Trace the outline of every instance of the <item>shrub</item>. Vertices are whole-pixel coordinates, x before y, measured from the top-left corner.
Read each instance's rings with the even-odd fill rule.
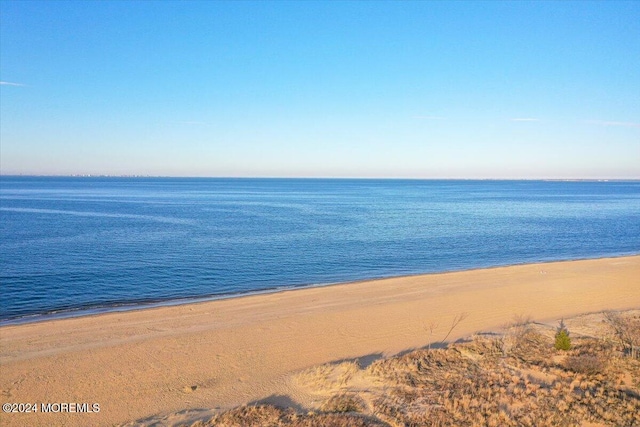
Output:
[[[590,375],[594,375],[602,373],[606,366],[606,362],[601,356],[585,354],[584,355],[570,356],[565,361],[565,367],[574,372]]]
[[[561,321],[558,329],[555,336],[555,346],[556,350],[561,350],[566,351],[571,349],[571,340],[569,336],[569,333],[565,326],[563,321]]]
[[[634,317],[623,316],[619,313],[615,312],[605,312],[604,315],[605,322],[613,329],[614,335],[618,338],[624,349],[624,352],[634,358],[640,357],[640,318]]]
[[[352,394],[348,394],[339,394],[332,397],[323,405],[322,410],[326,412],[337,413],[360,412],[364,411],[366,407],[365,403],[359,396]]]

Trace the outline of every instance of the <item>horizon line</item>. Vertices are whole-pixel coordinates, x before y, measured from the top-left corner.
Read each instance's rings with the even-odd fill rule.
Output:
[[[315,180],[403,180],[428,181],[541,181],[640,181],[640,177],[553,177],[513,177],[509,178],[493,177],[386,177],[364,176],[242,176],[208,175],[204,176],[190,175],[115,174],[12,174],[8,174],[0,173],[0,177],[67,178],[161,178],[188,179],[270,179],[279,180],[292,179]]]

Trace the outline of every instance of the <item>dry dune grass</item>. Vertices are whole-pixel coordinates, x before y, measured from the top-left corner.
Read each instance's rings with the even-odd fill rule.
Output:
[[[325,392],[336,392],[344,388],[361,369],[357,361],[346,361],[340,363],[326,364],[313,367],[298,374],[295,379],[298,383],[311,388],[317,387]]]
[[[555,326],[536,324],[525,318],[519,318],[499,334],[479,334],[467,340],[437,349],[423,349],[375,361],[364,369],[355,361],[323,365],[299,373],[292,382],[314,394],[322,403],[311,412],[303,413],[271,406],[246,406],[223,413],[192,426],[467,426],[640,426],[640,360],[625,353],[625,344],[616,338],[616,332],[606,325],[606,319],[601,313],[568,320],[566,325],[579,325],[580,334],[572,334],[572,349],[566,352],[555,350],[553,339]],[[624,319],[632,323],[640,320],[640,311],[624,313]]]
[[[206,427],[210,426],[225,427],[286,427],[290,426],[309,427],[368,427],[387,426],[387,424],[375,418],[352,414],[318,413],[313,412],[305,414],[301,414],[291,409],[285,409],[267,405],[243,406],[218,415],[207,421],[194,423],[191,427]]]

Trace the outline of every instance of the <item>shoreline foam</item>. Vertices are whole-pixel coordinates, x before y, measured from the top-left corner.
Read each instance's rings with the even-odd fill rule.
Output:
[[[27,403],[83,402],[100,404],[100,412],[92,414],[0,414],[1,425],[113,425],[156,415],[200,408],[222,409],[267,398],[285,397],[295,402],[298,397],[289,395],[286,378],[294,372],[319,364],[346,359],[389,355],[428,344],[430,337],[424,326],[435,320],[440,326],[430,341],[441,339],[453,318],[461,312],[469,313],[467,319],[456,328],[449,340],[503,325],[515,315],[528,315],[539,321],[610,309],[622,310],[640,307],[640,256],[554,262],[385,279],[300,289],[191,304],[95,315],[0,327],[0,357],[2,402]]]

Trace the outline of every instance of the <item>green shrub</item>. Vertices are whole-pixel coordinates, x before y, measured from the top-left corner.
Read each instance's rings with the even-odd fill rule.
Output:
[[[565,326],[562,320],[555,336],[555,346],[556,350],[561,350],[565,351],[570,350],[571,346],[571,340],[569,336],[569,333]]]

